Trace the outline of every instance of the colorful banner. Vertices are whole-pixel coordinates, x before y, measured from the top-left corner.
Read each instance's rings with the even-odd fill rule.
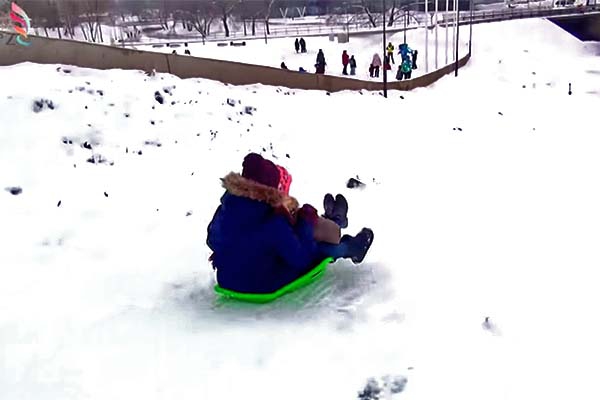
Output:
[[[16,39],[17,43],[23,46],[28,46],[32,44],[28,40],[28,32],[31,27],[30,23],[30,19],[24,10],[17,5],[16,3],[12,2],[11,7],[10,18],[15,24],[14,29],[19,35]]]

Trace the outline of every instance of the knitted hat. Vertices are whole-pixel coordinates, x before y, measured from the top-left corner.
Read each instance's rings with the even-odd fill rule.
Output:
[[[287,195],[289,195],[289,192],[292,181],[292,177],[290,173],[283,167],[279,165],[276,165],[279,171],[279,177],[278,190],[283,192]]]
[[[242,174],[243,177],[273,188],[278,188],[279,184],[279,169],[275,164],[259,155],[255,153],[249,153],[244,159],[242,166],[243,167]]]

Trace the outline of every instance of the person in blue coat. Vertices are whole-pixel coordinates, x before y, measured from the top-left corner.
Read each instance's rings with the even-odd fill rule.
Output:
[[[399,51],[398,53],[400,54],[403,61],[407,59],[412,52],[412,49],[405,43],[404,43],[399,46]]]
[[[373,241],[373,232],[365,227],[357,236],[345,235],[339,239],[339,243],[326,243],[315,239],[315,229],[320,221],[315,208],[307,203],[300,208],[298,201],[281,189],[281,168],[255,153],[250,153],[244,158],[242,174],[230,173],[221,180],[226,191],[208,227],[207,244],[213,252],[210,259],[217,274],[217,282],[222,288],[248,293],[271,293],[303,275],[326,257],[349,258],[355,263],[362,262]],[[339,214],[335,209],[328,213]],[[292,180],[289,176],[287,189]]]

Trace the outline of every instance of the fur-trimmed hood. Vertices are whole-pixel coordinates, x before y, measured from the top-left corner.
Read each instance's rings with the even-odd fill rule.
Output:
[[[275,208],[282,206],[292,214],[296,212],[299,207],[298,201],[293,197],[289,196],[275,188],[265,185],[243,177],[238,173],[231,172],[228,175],[221,179],[223,187],[231,194],[237,196],[259,201],[264,202]]]

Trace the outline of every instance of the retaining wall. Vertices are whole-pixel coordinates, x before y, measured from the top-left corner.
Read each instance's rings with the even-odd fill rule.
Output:
[[[345,90],[383,90],[383,82],[370,81],[284,70],[278,68],[227,61],[179,55],[149,52],[69,40],[30,36],[31,45],[27,47],[16,44],[16,34],[0,31],[0,65],[12,65],[24,62],[31,62],[45,64],[63,64],[98,69],[132,69],[170,73],[183,78],[205,78],[235,85],[254,84],[260,83],[265,85],[278,86],[300,89],[336,91]],[[389,73],[388,89],[405,90],[428,86],[454,70],[454,64],[407,81],[395,81],[395,73]],[[469,54],[459,60],[459,67],[463,66],[469,61]]]

